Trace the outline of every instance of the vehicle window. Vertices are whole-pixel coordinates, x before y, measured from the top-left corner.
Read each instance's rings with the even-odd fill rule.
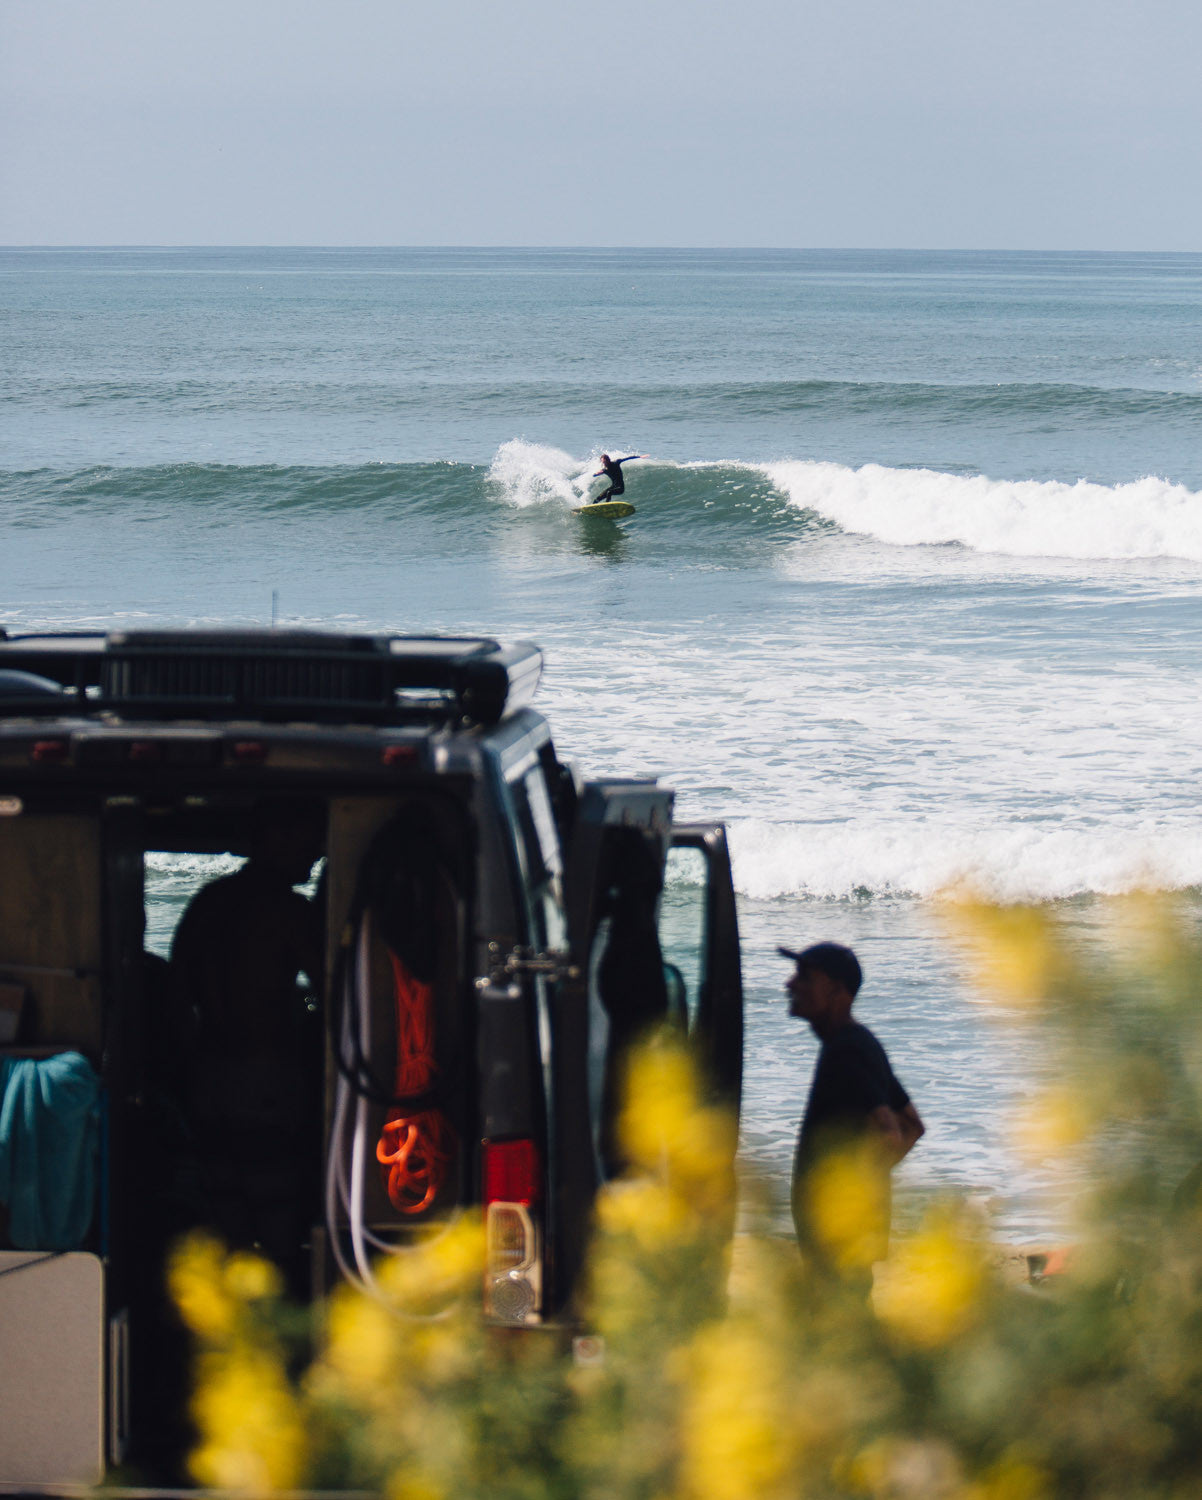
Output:
[[[229,854],[161,852],[152,850],[145,855],[146,951],[169,960],[173,935],[180,918],[191,900],[202,887],[241,868],[245,861],[241,856]],[[296,888],[311,899],[316,891],[320,872],[324,865],[324,859],[317,863],[308,882]]]
[[[528,882],[533,890],[539,890],[549,881],[558,881],[562,868],[558,837],[552,809],[541,767],[536,767],[512,783],[511,787],[526,856]]]
[[[542,768],[536,766],[510,784],[524,856],[528,889],[538,927],[537,941],[553,948],[566,947],[566,922],[563,911],[562,863],[557,830]]]
[[[687,848],[671,848],[668,856],[659,927],[664,962],[678,971],[683,980],[691,1030],[695,1022],[704,964],[704,938],[708,867],[701,849]]]
[[[194,895],[204,886],[239,869],[245,861],[240,856],[225,854],[149,852],[145,857],[146,951],[169,960],[173,934],[183,912]]]

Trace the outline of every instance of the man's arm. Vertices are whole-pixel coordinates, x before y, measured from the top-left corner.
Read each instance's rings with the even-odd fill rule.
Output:
[[[885,1105],[878,1106],[871,1111],[869,1118],[874,1128],[879,1132],[892,1166],[901,1161],[909,1152],[925,1132],[925,1127],[912,1103],[908,1103],[898,1112]]]

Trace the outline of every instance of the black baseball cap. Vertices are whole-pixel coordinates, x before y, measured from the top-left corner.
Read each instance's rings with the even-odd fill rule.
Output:
[[[845,987],[852,996],[856,995],[862,983],[862,969],[852,949],[833,942],[820,942],[802,950],[792,950],[782,946],[777,949],[779,954],[794,961],[798,966],[816,969]]]

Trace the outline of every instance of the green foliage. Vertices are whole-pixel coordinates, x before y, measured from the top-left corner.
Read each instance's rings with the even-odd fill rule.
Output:
[[[852,1500],[1186,1499],[1202,1491],[1202,1013],[1202,950],[1168,901],[1116,902],[1107,945],[1086,951],[1054,910],[951,906],[949,914],[1007,1023],[1038,1027],[1051,1081],[1021,1127],[1032,1151],[1071,1155],[1084,1179],[1079,1228],[1062,1274],[1035,1288],[1007,1275],[981,1224],[959,1203],[936,1202],[878,1270],[872,1305],[803,1263],[792,1241],[729,1233],[733,1212],[729,1122],[700,1103],[685,1057],[666,1043],[651,1047],[633,1064],[624,1134],[633,1172],[602,1194],[590,1266],[587,1323],[604,1342],[604,1358],[582,1364],[554,1336],[488,1329],[480,1322],[481,1228],[467,1219],[381,1268],[382,1300],[343,1290],[330,1302],[314,1362],[292,1375],[271,1269],[202,1241],[183,1248],[176,1263],[176,1294],[200,1345],[196,1478],[251,1493],[302,1483],[368,1488],[402,1500],[796,1500],[800,1496]],[[828,1221],[854,1241],[860,1207],[854,1161],[831,1169]]]

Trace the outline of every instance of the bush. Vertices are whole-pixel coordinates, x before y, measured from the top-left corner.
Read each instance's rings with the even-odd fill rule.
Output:
[[[1023,1128],[1039,1152],[1071,1152],[1088,1177],[1069,1266],[1051,1291],[1008,1279],[980,1221],[957,1201],[935,1201],[878,1270],[872,1308],[803,1264],[795,1243],[762,1234],[732,1236],[731,1122],[701,1102],[684,1052],[662,1039],[634,1059],[622,1133],[632,1172],[602,1192],[590,1265],[587,1315],[604,1357],[582,1363],[548,1337],[484,1328],[478,1315],[483,1241],[478,1221],[466,1217],[380,1269],[381,1301],[344,1288],[329,1301],[316,1358],[305,1364],[270,1267],[201,1239],[184,1245],[173,1263],[175,1295],[199,1345],[194,1476],[203,1483],[254,1494],[301,1484],[368,1488],[402,1500],[777,1500],[807,1496],[900,1500],[1040,1500],[1044,1497],[1194,1497],[1202,1488],[1202,1193],[1202,1006],[1198,1006],[1199,944],[1170,901],[1116,903],[1106,943],[1087,951],[1054,909],[951,906],[955,938],[973,957],[1002,1014],[1039,1027],[1054,1079]],[[831,1170],[829,1217],[853,1242],[859,1223],[854,1170]]]

